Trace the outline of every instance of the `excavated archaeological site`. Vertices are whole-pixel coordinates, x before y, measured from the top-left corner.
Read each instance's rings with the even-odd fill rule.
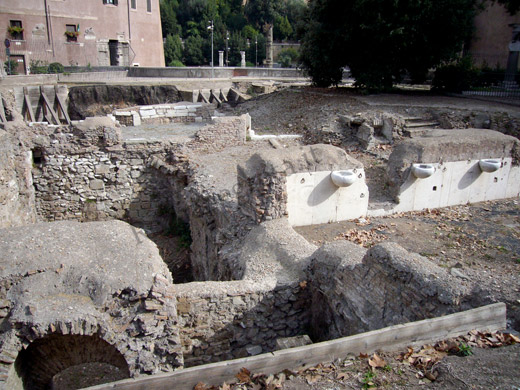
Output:
[[[350,92],[279,86],[277,91],[263,95],[267,87],[236,85],[216,90],[182,90],[173,86],[58,86],[3,87],[0,138],[0,389],[70,389],[64,378],[86,368],[105,373],[80,386],[157,373],[278,350],[285,346],[325,340],[460,311],[499,301],[507,303],[509,327],[520,329],[518,266],[520,170],[519,107],[460,99],[406,95],[360,96]],[[499,290],[472,277],[471,269],[444,265],[421,250],[412,229],[406,237],[408,249],[391,239],[365,246],[346,240],[323,239],[318,232],[341,223],[363,223],[408,214],[509,198],[512,222],[508,225],[516,236],[504,265],[510,271]]]

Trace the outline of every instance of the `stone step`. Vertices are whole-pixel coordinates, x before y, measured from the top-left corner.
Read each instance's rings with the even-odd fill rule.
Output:
[[[407,122],[412,122],[425,121],[425,118],[421,117],[404,117],[403,119]]]
[[[424,127],[421,127],[417,128],[404,128],[403,130],[403,134],[404,136],[413,138],[416,137],[424,136],[431,128]]]
[[[407,123],[405,124],[405,128],[413,129],[414,128],[423,128],[439,126],[439,123],[434,121],[421,121],[423,122],[419,122]]]

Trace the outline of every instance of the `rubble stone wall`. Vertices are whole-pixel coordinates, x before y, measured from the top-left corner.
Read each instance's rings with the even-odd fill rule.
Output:
[[[31,161],[29,152],[25,151],[18,147],[18,142],[16,138],[4,131],[0,129],[0,228],[16,226],[35,222],[36,216],[34,205],[34,189],[32,185],[31,168]]]
[[[437,266],[421,256],[407,251],[395,243],[384,243],[367,250],[352,243],[344,241],[324,245],[313,256],[310,274],[313,312],[312,327],[315,338],[323,340],[332,339],[378,329],[392,325],[435,317],[471,308],[467,303],[469,294],[468,289],[445,270]]]
[[[3,381],[18,381],[25,373],[13,372],[16,361],[23,367],[33,355],[18,353],[29,346],[37,344],[51,336],[58,339],[62,336],[96,336],[89,340],[100,339],[114,347],[124,359],[131,376],[169,371],[183,365],[174,292],[171,276],[156,247],[143,232],[121,221],[83,223],[60,221],[0,230],[1,265],[3,272],[0,281],[0,322],[3,330],[0,334],[0,388],[11,389],[10,385],[3,386]],[[30,369],[44,369],[47,359],[39,359],[39,366]],[[72,361],[67,360],[62,363],[65,369]],[[90,356],[92,362],[100,357]]]
[[[189,143],[189,148],[196,153],[201,153],[216,152],[222,150],[226,147],[244,144],[246,140],[246,135],[250,126],[250,116],[247,114],[237,117],[217,117],[213,118],[213,122],[204,127],[204,131],[199,131],[196,135],[194,140]]]
[[[51,135],[50,140],[43,148],[42,162],[34,165],[33,174],[36,191],[36,209],[40,218],[46,221],[66,220],[71,219],[83,221],[122,219],[151,231],[158,231],[169,222],[171,207],[182,217],[188,218],[187,206],[178,201],[182,196],[185,174],[181,172],[189,150],[198,152],[219,150],[225,147],[245,142],[246,116],[235,118],[219,118],[212,124],[205,127],[198,132],[195,139],[183,145],[160,142],[137,144],[126,144],[122,143],[119,131],[106,121],[86,122],[82,125],[71,129],[63,128],[56,134]],[[173,161],[172,169],[160,169],[159,161]]]
[[[197,282],[176,286],[177,307],[180,334],[185,366],[191,366],[259,354],[274,350],[277,338],[307,334],[310,318],[308,290],[304,284],[298,284],[272,289],[247,281],[236,281],[234,282]]]
[[[68,220],[93,221],[97,220],[118,219],[126,220],[136,225],[153,231],[161,228],[165,221],[167,206],[166,201],[169,191],[169,183],[161,173],[149,165],[150,156],[166,154],[167,150],[164,145],[158,143],[154,145],[130,145],[126,147],[91,144],[86,147],[79,147],[74,144],[52,144],[45,148],[42,162],[33,168],[34,185],[36,189],[36,206],[38,215],[45,221]],[[100,132],[104,129],[99,127]]]
[[[275,219],[287,217],[288,213],[287,204],[288,200],[287,183],[287,176],[297,173],[308,172],[330,171],[351,168],[362,168],[362,164],[349,157],[344,150],[330,145],[312,145],[308,146],[281,150],[263,151],[254,155],[244,164],[238,165],[238,201],[243,213],[258,223]]]

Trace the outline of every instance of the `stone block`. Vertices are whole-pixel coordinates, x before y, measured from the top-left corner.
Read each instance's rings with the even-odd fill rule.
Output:
[[[96,179],[94,179],[90,181],[89,185],[90,189],[95,190],[103,190],[104,188],[104,183],[102,180]]]
[[[262,347],[259,345],[254,345],[246,347],[247,354],[250,356],[252,356],[257,355],[262,353]]]
[[[374,127],[370,126],[365,123],[361,124],[363,125],[360,125],[358,130],[356,136],[358,140],[363,147],[363,148],[368,149],[372,148],[374,145],[375,140],[374,135]]]
[[[95,169],[95,173],[98,174],[103,174],[101,175],[108,174],[110,171],[110,166],[105,164],[98,164],[100,165],[96,165]]]

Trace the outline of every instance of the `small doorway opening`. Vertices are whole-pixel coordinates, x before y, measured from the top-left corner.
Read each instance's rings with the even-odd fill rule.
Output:
[[[119,42],[116,40],[109,40],[109,50],[110,62],[110,66],[119,66]]]

